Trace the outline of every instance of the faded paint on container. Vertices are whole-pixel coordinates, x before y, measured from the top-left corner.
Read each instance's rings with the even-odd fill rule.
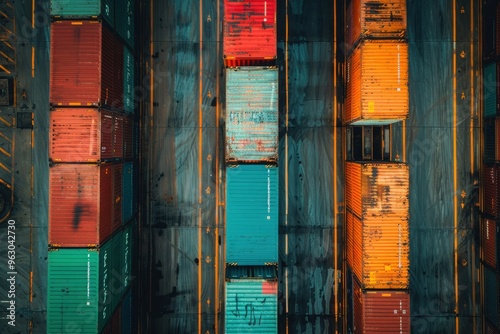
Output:
[[[116,37],[107,27],[100,22],[94,21],[56,21],[51,24],[50,63],[50,103],[55,106],[103,106],[120,108],[123,104],[122,99],[115,100],[123,91],[115,92],[115,57]]]
[[[389,217],[385,218],[372,216],[368,216],[362,220],[349,210],[346,211],[347,224],[347,251],[347,256],[348,264],[359,281],[362,289],[407,289],[409,286],[409,224],[407,219]]]
[[[128,47],[124,47],[124,54],[123,58],[124,60],[123,64],[124,64],[123,90],[124,110],[127,113],[134,113],[134,89],[135,71],[135,67],[134,58],[133,54]]]
[[[134,122],[133,118],[125,116],[123,120],[123,158],[126,159],[132,159],[133,157],[133,144],[134,126]]]
[[[226,262],[231,264],[246,265],[261,265],[278,262],[278,168],[264,165],[240,165],[226,168]]]
[[[343,120],[345,124],[356,125],[380,125],[394,123],[408,118],[409,112],[408,71],[408,46],[405,42],[375,40],[377,41],[363,40],[354,50],[347,60],[347,91],[346,106]]]
[[[491,322],[495,327],[500,327],[500,307],[499,309],[500,301],[500,289],[499,287],[500,277],[498,273],[487,267],[484,267],[484,313],[487,320]]]
[[[391,162],[354,162],[348,161],[346,164],[346,205],[354,214],[363,219],[372,216],[387,218],[390,217],[398,217],[408,220],[409,212],[409,167],[407,163]]]
[[[113,230],[117,230],[122,224],[122,186],[123,162],[114,163],[112,167],[113,171]]]
[[[489,117],[496,116],[498,108],[499,103],[498,98],[498,91],[499,87],[498,80],[498,64],[494,62],[483,67],[483,94],[484,106],[483,104],[484,112],[484,117]]]
[[[121,334],[132,334],[132,317],[134,316],[132,312],[132,289],[129,289],[127,293],[125,295],[122,302],[121,309],[122,314],[121,317],[122,322],[121,325],[121,330],[122,330]]]
[[[111,251],[112,242],[108,241],[99,250],[82,248],[64,248],[53,250],[49,250],[48,255],[47,317],[47,333],[75,333],[75,328],[78,328],[79,333],[86,333],[91,334],[100,332],[113,314],[110,286]]]
[[[347,15],[347,41],[349,45],[354,45],[359,39],[372,38],[399,39],[405,37],[407,26],[407,19],[406,0],[352,0],[348,6],[348,12],[351,15]]]
[[[277,308],[278,304],[277,297],[278,290],[276,281],[271,281],[259,279],[240,279],[236,280],[225,281],[225,333],[231,334],[250,333],[269,334],[278,332],[278,312]]]
[[[499,185],[500,179],[500,169],[498,165],[494,164],[485,164],[483,170],[483,212],[492,216],[499,219],[499,205],[500,189]]]
[[[489,162],[500,161],[500,117],[493,117],[491,118],[486,118],[484,121],[484,154],[483,156],[484,160]]]
[[[277,38],[276,15],[276,0],[254,0],[244,1],[224,0],[223,29],[223,52],[226,62],[235,59],[249,60],[275,59],[277,54]]]
[[[123,178],[122,185],[123,189],[122,194],[122,223],[125,224],[129,222],[133,217],[133,209],[134,201],[133,203],[134,195],[133,197],[134,189],[134,167],[132,161],[128,161],[123,163]]]
[[[496,220],[488,218],[483,217],[481,220],[481,242],[483,251],[483,255],[482,259],[484,263],[493,269],[497,269],[498,259],[498,250],[497,246],[499,234],[499,226]]]
[[[277,68],[243,67],[226,70],[226,161],[243,161],[248,162],[277,161],[278,152],[278,73]]]
[[[52,161],[57,162],[98,162],[107,160],[113,158],[113,131],[114,117],[113,113],[105,110],[101,110],[94,108],[58,108],[50,112],[49,156]]]
[[[49,170],[49,245],[65,247],[92,247],[101,245],[105,240],[109,238],[113,231],[112,217],[113,213],[113,173],[111,164],[96,165],[92,164],[59,164],[52,166]]]
[[[134,0],[116,0],[116,7],[117,5],[116,14],[117,12],[116,21],[116,30],[118,34],[123,40],[127,46],[134,50],[134,23],[135,17]]]
[[[353,304],[355,333],[379,334],[384,333],[411,333],[410,308],[410,295],[407,291],[387,290],[363,291],[356,280],[357,279],[353,279]]]
[[[51,0],[50,3],[51,11],[51,15],[57,18],[72,19],[79,19],[102,18],[112,27],[114,27],[115,21],[115,5],[113,0],[87,0],[83,1],[67,0]]]

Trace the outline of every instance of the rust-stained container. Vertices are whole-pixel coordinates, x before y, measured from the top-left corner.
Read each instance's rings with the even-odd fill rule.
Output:
[[[346,211],[347,224],[347,261],[353,272],[360,282],[362,289],[407,289],[409,286],[409,224],[407,219],[387,217],[368,216],[362,220],[349,210]]]
[[[347,91],[346,106],[343,120],[345,124],[356,125],[380,125],[393,123],[408,118],[409,112],[408,71],[408,48],[407,43],[388,40],[363,40],[354,50],[347,60]]]
[[[117,96],[124,95],[121,89],[118,93],[114,90],[116,74],[115,70],[116,37],[103,22],[93,21],[56,21],[51,24],[50,63],[50,103],[55,106],[103,106],[120,108],[123,104],[122,97],[117,100]]]
[[[346,40],[349,45],[355,45],[360,39],[371,38],[400,39],[406,36],[407,22],[406,0],[352,0],[348,6],[347,25],[347,33]]]
[[[409,209],[409,167],[407,163],[391,162],[357,162],[347,161],[346,166],[346,205],[352,212],[362,219],[373,216],[377,216],[386,218],[391,217],[403,218],[408,221]]]
[[[123,162],[114,163],[112,169],[113,167],[113,226],[113,230],[117,230],[122,224],[122,182]]]
[[[362,290],[356,279],[353,279],[353,313],[354,333],[376,334],[397,333],[411,333],[410,308],[410,295],[407,291],[389,290],[376,290],[366,291]]]
[[[132,159],[133,157],[133,142],[134,122],[134,118],[125,116],[123,119],[123,158],[126,159]]]
[[[486,118],[484,121],[484,156],[485,161],[491,162],[496,161],[500,161],[500,117],[493,117],[491,118]]]
[[[498,222],[494,219],[482,217],[481,222],[481,235],[482,255],[482,259],[484,263],[493,269],[497,269],[498,263],[498,249],[499,227]]]
[[[230,66],[251,65],[251,61],[271,60],[275,61],[277,54],[276,2],[276,0],[252,0],[244,1],[224,0],[223,30],[223,53],[225,60],[226,66]],[[245,62],[239,64],[240,60]]]
[[[499,205],[500,189],[499,185],[500,179],[500,167],[495,164],[485,164],[483,170],[483,212],[496,218],[499,218]]]
[[[56,164],[49,169],[49,245],[55,247],[95,247],[101,245],[113,233],[113,168],[112,164]]]
[[[114,114],[106,110],[94,108],[57,108],[50,112],[49,158],[54,162],[98,162],[113,158],[113,134]]]

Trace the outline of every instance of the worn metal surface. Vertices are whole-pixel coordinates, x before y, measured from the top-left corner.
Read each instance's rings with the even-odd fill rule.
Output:
[[[485,267],[484,270],[484,289],[485,293],[484,298],[484,314],[486,319],[492,323],[495,327],[500,328],[500,277],[499,273],[489,268]]]
[[[133,193],[135,188],[134,187],[133,177],[134,175],[134,165],[132,161],[128,161],[123,163],[123,167],[122,176],[123,177],[122,184],[122,197],[121,201],[122,207],[122,222],[125,224],[131,220],[133,216],[133,202],[134,198]]]
[[[484,137],[484,152],[483,157],[484,161],[489,162],[500,161],[500,117],[490,117],[484,119],[484,125],[483,129]]]
[[[50,14],[56,17],[65,19],[74,18],[72,19],[78,18],[82,19],[101,18],[113,27],[115,23],[115,0],[87,0],[83,1],[65,0],[50,0]]]
[[[279,197],[278,178],[278,168],[273,166],[257,165],[237,165],[239,166],[226,168],[226,233],[225,237],[226,263],[234,263],[240,265],[261,265],[278,262],[278,201]]]
[[[493,269],[496,270],[498,266],[498,261],[499,249],[498,245],[499,237],[499,226],[497,220],[489,218],[482,217],[480,226],[481,234],[482,256],[483,262]]]
[[[497,83],[499,78],[498,75],[498,69],[499,65],[495,62],[487,64],[483,67],[483,115],[486,117],[496,116],[499,108],[499,96],[498,92],[499,88]]]
[[[242,67],[240,68],[226,70],[226,125],[225,130],[226,152],[226,161],[264,162],[277,160],[278,148],[278,68]]]
[[[122,225],[122,205],[123,193],[122,195],[123,162],[117,162],[112,164],[113,182],[113,202],[112,200],[113,213],[112,230],[115,231]]]
[[[124,115],[123,122],[123,158],[127,160],[133,158],[134,134],[134,122],[133,118],[125,116]]]
[[[498,218],[500,217],[500,202],[499,204],[500,196],[500,166],[496,164],[485,164],[483,167],[483,212],[492,216]]]
[[[116,26],[116,31],[123,40],[127,46],[134,50],[135,44],[134,40],[136,36],[135,31],[134,22],[136,18],[135,15],[135,0],[115,0],[116,10],[115,22]]]

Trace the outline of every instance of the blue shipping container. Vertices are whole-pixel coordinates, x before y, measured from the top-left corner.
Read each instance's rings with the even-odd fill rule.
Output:
[[[123,163],[122,178],[122,220],[123,224],[128,223],[133,217],[134,208],[133,210],[134,203],[134,170],[132,161],[127,161]]]
[[[226,167],[226,263],[241,265],[262,265],[278,262],[278,168],[274,166],[256,165],[238,165],[233,167]]]
[[[498,102],[498,83],[499,79],[497,75],[497,63],[492,63],[484,66],[483,81],[484,110],[484,117],[494,116],[497,114]]]
[[[269,68],[253,67],[227,68],[226,79],[226,161],[264,162],[277,160],[278,140],[278,70],[274,67]]]
[[[500,302],[500,293],[499,286],[500,278],[499,274],[492,270],[487,267],[484,267],[484,297],[484,312],[487,320],[488,320],[497,327],[500,327],[500,310],[499,306]]]

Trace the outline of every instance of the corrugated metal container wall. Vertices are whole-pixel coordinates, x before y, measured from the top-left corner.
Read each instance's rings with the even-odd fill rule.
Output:
[[[123,89],[124,111],[127,113],[134,113],[134,86],[135,74],[134,76],[135,67],[134,58],[132,53],[128,47],[124,47],[124,76]]]
[[[499,207],[500,189],[499,185],[500,181],[500,169],[498,165],[485,164],[483,170],[483,212],[499,219]]]
[[[113,50],[114,54],[114,66],[113,91],[112,106],[113,110],[117,110],[123,113],[124,105],[124,83],[125,77],[124,73],[125,69],[124,60],[124,46],[123,41],[119,40],[117,36],[113,35],[113,42],[114,46]]]
[[[122,314],[121,317],[122,321],[121,326],[121,330],[122,330],[121,334],[132,334],[132,320],[131,320],[133,316],[132,311],[132,291],[130,288],[127,293],[125,295],[122,302],[121,309]]]
[[[112,27],[114,27],[115,11],[115,5],[113,0],[87,0],[83,1],[67,0],[50,0],[51,11],[51,15],[58,18],[73,19],[79,19],[102,18]]]
[[[133,50],[134,48],[134,23],[135,17],[134,0],[117,0],[116,19],[116,30],[119,36],[124,40],[125,44]]]
[[[108,47],[114,44],[115,37],[111,31],[102,23],[94,21],[56,21],[51,24],[50,63],[50,104],[58,106],[113,106],[115,94],[114,89],[114,48]]]
[[[226,168],[226,262],[241,265],[262,265],[268,263],[278,263],[278,168],[261,165],[241,165]]]
[[[55,162],[97,162],[104,161],[113,157],[113,113],[105,110],[74,108],[58,108],[50,112],[50,122],[49,155],[50,159]]]
[[[496,161],[500,161],[500,118],[498,117],[484,119],[484,153],[483,157],[485,161],[491,162]]]
[[[135,222],[125,227],[123,231],[121,261],[121,271],[122,285],[126,290],[130,286],[132,278],[132,259],[134,248],[134,243],[136,232],[136,226]]]
[[[409,110],[408,75],[408,47],[406,43],[393,41],[375,41],[363,40],[348,58],[347,96],[344,117],[344,123],[354,125],[373,125],[388,124],[408,118]]]
[[[123,258],[123,231],[121,230],[115,233],[112,240],[112,250],[110,254],[111,258],[112,258],[111,265],[109,272],[110,278],[110,287],[112,303],[111,303],[113,310],[117,307],[120,302],[125,291],[125,288],[122,283],[123,279],[121,272],[122,272]]]
[[[405,36],[407,25],[407,19],[406,0],[352,0],[349,5],[351,14],[347,16],[347,40],[348,44],[353,45],[361,38],[376,38],[397,39]]]
[[[484,117],[489,117],[497,115],[498,105],[498,80],[498,66],[495,62],[487,65],[483,69],[483,88],[484,110]]]
[[[277,320],[278,320],[277,307],[278,303],[277,298],[277,282],[273,281],[259,280],[246,280],[233,280],[225,282],[225,295],[226,299],[225,310],[225,334],[257,333],[262,334],[276,334],[278,329]]]
[[[117,230],[122,224],[122,214],[121,216],[122,210],[122,184],[123,162],[114,163],[112,167],[113,171],[113,230]]]
[[[499,274],[487,267],[484,267],[484,312],[486,319],[492,323],[496,328],[500,327],[500,310],[499,306],[500,302],[500,290],[499,286],[500,278]]]
[[[101,245],[113,232],[112,224],[113,200],[113,176],[111,164],[94,165],[88,164],[59,164],[52,166],[49,170],[49,245],[67,247],[89,247]]]
[[[123,115],[117,114],[115,112],[114,117],[113,140],[113,158],[123,158],[124,130],[124,119]]]
[[[378,334],[385,333],[410,333],[410,293],[403,291],[390,290],[370,291],[363,291],[358,284],[353,278],[354,294],[353,292],[354,301],[353,301],[355,333]]]
[[[497,21],[497,5],[496,1],[487,1],[483,2],[482,11],[482,52],[483,60],[487,61],[488,60],[494,59],[497,52],[498,38],[499,38],[497,33],[499,26],[496,21]]]
[[[346,214],[347,222],[347,238],[348,242],[347,247],[348,264],[352,268],[353,272],[360,282],[362,289],[407,289],[409,286],[409,224],[406,219],[396,218],[385,218],[368,216],[362,220],[357,217],[351,211],[347,210]]]
[[[483,262],[489,266],[493,269],[497,269],[498,261],[498,250],[497,246],[499,234],[499,228],[498,224],[496,220],[483,217],[481,221],[481,242],[483,250]]]
[[[134,122],[133,118],[125,116],[123,120],[123,158],[126,159],[132,159],[133,157],[133,142],[134,126]]]
[[[389,162],[352,162],[348,161],[346,164],[346,204],[349,209],[359,217],[363,218],[372,216],[393,217],[403,218],[407,220],[409,215],[409,167],[407,163]]]
[[[498,334],[500,333],[499,329],[494,327],[492,324],[487,321],[485,323],[485,334]]]
[[[77,328],[79,333],[93,334],[101,331],[112,314],[111,301],[109,268],[111,267],[111,240],[102,246],[100,250],[79,248],[75,249],[69,248],[63,248],[55,250],[49,250],[48,255],[47,319],[47,333],[62,333],[73,334]]]
[[[245,161],[249,162],[268,161],[276,161],[278,153],[278,72],[277,68],[243,67],[235,69],[227,69],[226,74],[226,161]]]
[[[232,0],[224,0],[223,45],[223,54],[226,60],[235,59],[275,59],[277,54],[276,2],[276,0],[250,0],[245,2]]]
[[[133,195],[134,189],[133,184],[134,170],[132,161],[128,161],[123,163],[123,170],[122,193],[122,221],[124,224],[130,221],[133,217]]]

